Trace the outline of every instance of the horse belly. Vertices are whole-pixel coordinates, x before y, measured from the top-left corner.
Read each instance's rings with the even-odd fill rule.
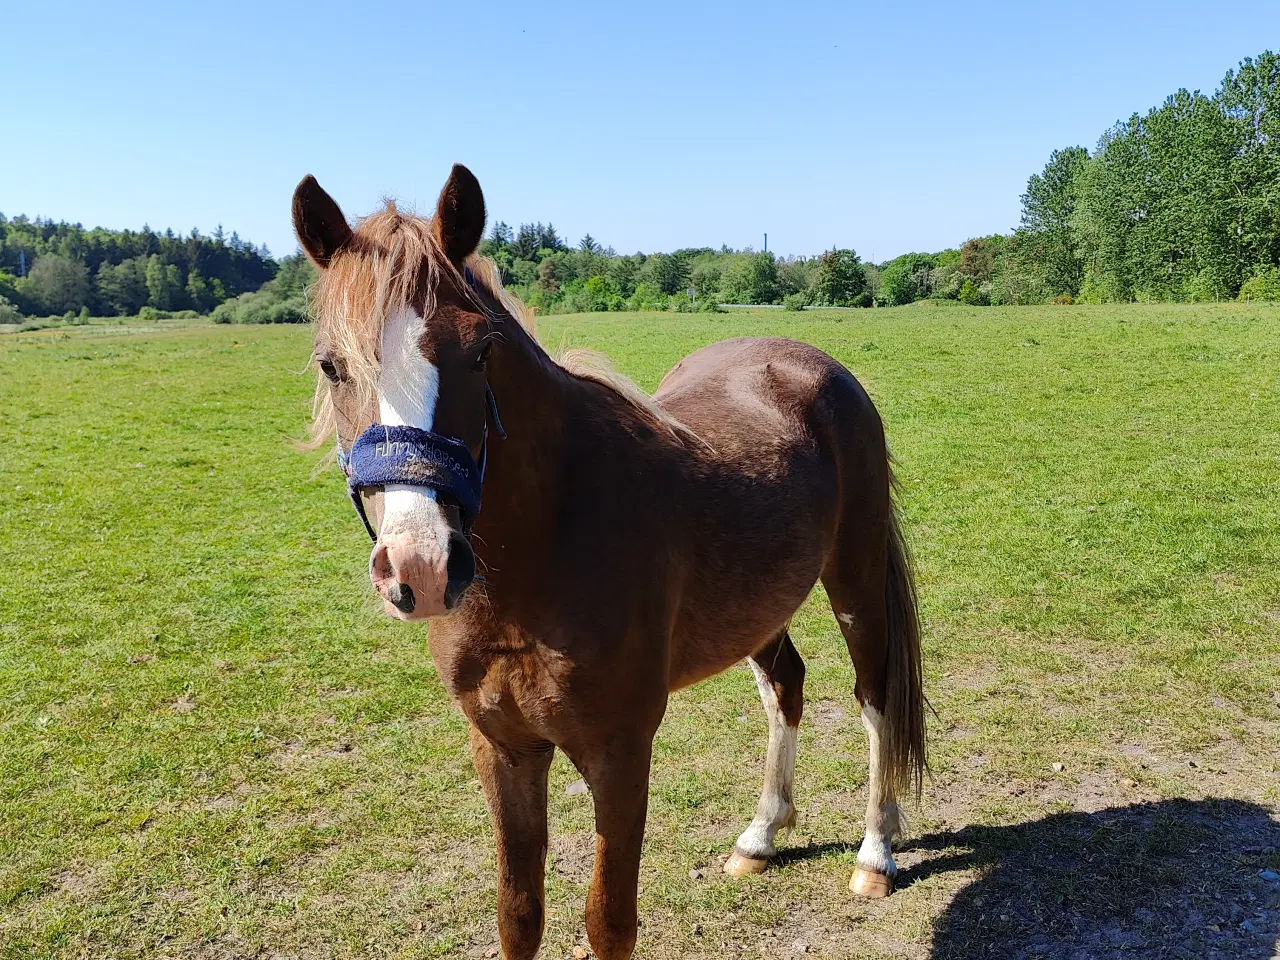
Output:
[[[670,677],[673,690],[722,670],[773,640],[807,597],[820,574],[838,523],[841,482],[838,455],[830,440],[839,434],[829,417],[830,397],[825,397],[833,378],[851,378],[834,360],[807,344],[777,340],[724,341],[690,356],[665,379],[655,398],[704,440],[710,451],[690,489],[686,510],[691,523],[691,562],[682,591],[681,615],[673,640]]]
[[[802,510],[753,501],[735,512],[733,497],[722,498],[709,524],[699,527],[698,549],[683,586],[680,612],[673,638],[670,676],[672,689],[686,686],[729,667],[773,640],[807,598],[821,572],[835,526],[834,487],[794,481],[795,488],[776,495],[807,502]]]

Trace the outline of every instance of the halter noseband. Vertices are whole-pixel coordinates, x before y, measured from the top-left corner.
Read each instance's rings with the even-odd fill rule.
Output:
[[[480,509],[482,489],[487,459],[487,443],[490,417],[499,437],[506,438],[492,390],[486,382],[487,407],[478,464],[462,440],[407,425],[372,424],[355,442],[349,452],[344,452],[338,442],[337,461],[347,478],[349,496],[372,541],[377,541],[377,534],[368,517],[361,496],[362,490],[380,490],[388,484],[421,487],[450,497],[458,504],[464,534],[468,534]],[[470,268],[465,268],[465,279],[473,291],[476,286]]]

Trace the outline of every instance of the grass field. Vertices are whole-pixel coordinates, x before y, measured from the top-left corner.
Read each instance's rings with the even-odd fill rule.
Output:
[[[902,889],[885,902],[855,902],[846,891],[865,808],[866,750],[843,643],[820,597],[803,608],[792,633],[809,667],[797,779],[798,825],[778,866],[762,877],[730,881],[719,867],[755,809],[767,728],[749,672],[739,668],[675,696],[657,743],[642,883],[640,956],[1272,956],[1279,936],[1280,802],[1280,308],[1216,307],[1038,308],[546,317],[543,341],[600,347],[647,388],[694,347],[735,334],[784,333],[816,343],[849,365],[878,401],[904,484],[901,501],[918,564],[925,622],[933,768],[901,857]],[[309,404],[309,329],[163,324],[147,328],[91,327],[0,337],[0,957],[494,957],[494,861],[482,799],[466,753],[464,723],[446,699],[425,648],[423,628],[388,621],[373,604],[365,570],[369,546],[334,470],[313,474],[317,456],[293,453]],[[582,916],[592,843],[590,798],[564,793],[577,774],[559,757],[553,770],[547,957],[585,943]]]

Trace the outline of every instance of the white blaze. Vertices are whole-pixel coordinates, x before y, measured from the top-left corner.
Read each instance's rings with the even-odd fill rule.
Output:
[[[439,392],[439,370],[423,356],[420,345],[425,326],[423,318],[410,308],[388,317],[381,336],[381,360],[378,390],[381,423],[389,425],[407,425],[428,431],[432,429]],[[431,534],[443,545],[448,538],[447,524],[435,502],[435,492],[421,488],[389,484],[384,488],[382,529],[379,534],[404,533],[422,536]]]
[[[391,316],[384,326],[381,343],[381,367],[379,385],[381,422],[392,425],[410,425],[426,431],[432,428],[439,389],[439,372],[423,355],[419,346],[425,327],[423,319],[410,309]]]

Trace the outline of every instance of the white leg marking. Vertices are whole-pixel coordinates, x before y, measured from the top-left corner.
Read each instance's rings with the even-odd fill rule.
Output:
[[[757,859],[768,859],[776,853],[774,841],[779,830],[794,825],[796,813],[792,798],[792,794],[797,744],[797,728],[788,726],[772,684],[764,670],[753,660],[749,660],[769,721],[769,735],[764,784],[754,819],[737,840],[736,849],[746,856]]]
[[[869,783],[866,833],[857,857],[857,863],[861,867],[891,876],[896,875],[897,869],[892,857],[891,844],[900,829],[899,809],[894,796],[885,794],[881,781],[882,748],[880,731],[884,722],[883,716],[871,705],[862,705],[862,720],[869,738]]]
[[[838,614],[838,620],[850,627],[854,627],[855,623],[853,615],[848,613],[841,614]]]
[[[439,389],[439,370],[421,354],[420,342],[424,329],[424,321],[414,310],[407,309],[388,318],[381,336],[381,361],[378,390],[381,423],[392,425],[410,425],[426,431],[432,428]],[[442,548],[448,541],[448,523],[436,504],[434,491],[400,485],[387,485],[384,491],[382,534],[404,533],[436,540]]]

